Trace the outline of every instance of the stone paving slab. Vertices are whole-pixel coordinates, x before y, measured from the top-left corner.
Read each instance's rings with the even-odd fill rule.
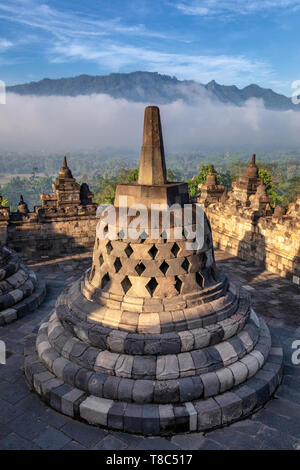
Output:
[[[90,256],[84,255],[38,263],[30,267],[47,282],[47,296],[42,305],[34,312],[10,325],[0,328],[0,339],[6,342],[7,350],[7,365],[0,365],[0,449],[68,449],[81,450],[85,449],[128,450],[142,449],[157,450],[188,450],[192,449],[211,450],[236,449],[300,449],[300,366],[293,365],[291,361],[293,340],[300,339],[300,313],[299,304],[300,288],[294,284],[262,269],[223,252],[216,250],[216,257],[219,265],[234,282],[242,286],[249,286],[254,310],[265,319],[274,334],[280,337],[284,350],[284,377],[281,385],[270,402],[250,419],[243,420],[221,429],[205,433],[176,434],[177,436],[148,438],[120,432],[109,431],[78,422],[51,409],[26,387],[23,372],[23,352],[36,333],[41,322],[48,317],[55,305],[55,300],[62,289],[80,276],[91,264]]]

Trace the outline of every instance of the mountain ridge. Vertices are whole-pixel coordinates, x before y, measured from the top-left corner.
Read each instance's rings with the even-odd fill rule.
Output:
[[[248,99],[255,98],[263,99],[266,109],[279,110],[299,110],[299,106],[294,105],[290,98],[275,92],[271,89],[263,88],[253,83],[239,89],[236,85],[220,85],[214,80],[204,84],[191,80],[179,80],[174,76],[164,75],[157,72],[148,72],[138,71],[129,73],[114,73],[107,75],[93,75],[83,74],[73,77],[64,77],[57,79],[45,78],[39,81],[26,83],[7,87],[7,92],[11,92],[21,95],[50,96],[69,96],[90,95],[96,93],[108,94],[114,98],[122,98],[136,102],[151,102],[157,104],[167,104],[180,99],[186,102],[193,102],[197,98],[201,98],[206,91],[212,99],[238,106],[242,106]]]

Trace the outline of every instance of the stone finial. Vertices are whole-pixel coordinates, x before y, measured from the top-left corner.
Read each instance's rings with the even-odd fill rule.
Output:
[[[17,212],[21,213],[25,213],[25,214],[29,212],[28,206],[24,200],[22,193],[20,196],[19,204],[18,202]]]
[[[200,191],[200,195],[197,200],[197,203],[204,204],[206,208],[209,204],[219,201],[225,189],[226,188],[222,185],[217,184],[216,172],[213,165],[211,165],[211,169],[206,178],[205,183],[197,185]]]
[[[260,211],[261,215],[270,215],[272,214],[272,210],[270,204],[272,200],[272,197],[267,195],[267,188],[265,184],[264,183],[263,179],[261,179],[255,194],[249,197],[251,206],[252,209]]]
[[[72,172],[71,171],[69,167],[68,167],[66,155],[65,157],[64,155],[63,164],[60,170],[59,171],[59,177],[61,178],[68,179],[73,178]]]
[[[245,176],[249,178],[258,178],[258,167],[256,163],[256,154],[253,154],[252,157],[251,161],[247,167],[245,171]]]
[[[162,132],[159,108],[156,106],[149,106],[145,108],[144,120],[143,141],[140,160],[139,174],[138,183],[141,185],[163,185],[167,182],[164,150]]]
[[[208,174],[207,173],[206,181],[206,185],[213,186],[217,185],[216,176],[216,172],[214,168],[214,165],[211,165],[211,168]]]

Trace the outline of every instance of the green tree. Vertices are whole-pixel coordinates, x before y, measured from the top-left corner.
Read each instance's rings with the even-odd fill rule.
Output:
[[[2,198],[1,202],[1,206],[4,207],[8,207],[9,205],[9,201],[5,196],[4,198],[1,194],[0,197],[1,198]]]
[[[204,183],[208,174],[210,173],[213,167],[212,163],[207,165],[201,165],[200,172],[195,176],[187,181],[188,185],[189,193],[191,197],[195,197],[199,195],[199,190],[198,185]],[[221,175],[217,172],[216,171],[216,176],[217,184],[221,184],[222,182]]]

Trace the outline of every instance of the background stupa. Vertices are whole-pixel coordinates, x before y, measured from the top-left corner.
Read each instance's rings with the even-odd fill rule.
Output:
[[[195,229],[195,219],[185,230],[182,238],[160,231],[158,239],[152,239],[146,227],[137,240],[125,238],[122,224],[117,226],[115,240],[96,236],[92,266],[85,276],[63,291],[49,320],[41,325],[36,342],[36,353],[26,357],[25,372],[30,386],[55,409],[67,415],[116,430],[152,435],[168,432],[202,431],[222,426],[251,414],[268,400],[280,382],[282,371],[282,350],[270,333],[264,321],[258,318],[251,308],[249,295],[242,289],[236,289],[216,266],[209,220],[204,216],[204,245],[198,249],[188,250],[186,243],[189,230]],[[138,183],[117,186],[115,205],[118,214],[122,206],[122,196],[127,196],[129,205],[142,202],[149,208],[152,202],[183,205],[189,201],[186,183],[167,183],[159,109],[155,107],[146,107],[139,178]],[[105,228],[108,234],[111,228],[108,223]]]

